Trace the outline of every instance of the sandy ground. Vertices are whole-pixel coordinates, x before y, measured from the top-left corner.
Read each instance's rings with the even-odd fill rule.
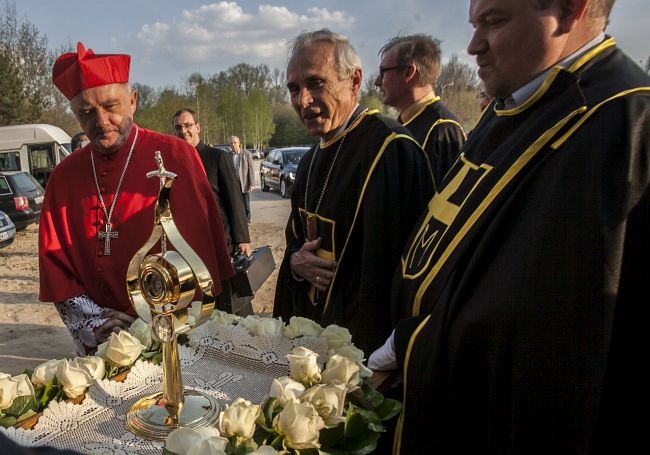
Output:
[[[73,355],[73,343],[69,334],[51,303],[39,303],[38,298],[39,278],[37,249],[38,237],[38,225],[31,225],[25,230],[17,233],[13,244],[0,250],[0,373],[18,374],[27,368],[32,368],[49,359],[69,357]],[[272,310],[277,272],[284,250],[284,229],[290,209],[290,201],[281,198],[278,192],[262,193],[258,187],[251,196],[252,223],[250,227],[251,239],[253,247],[271,245],[277,268],[256,294],[252,302],[256,314],[269,314]]]

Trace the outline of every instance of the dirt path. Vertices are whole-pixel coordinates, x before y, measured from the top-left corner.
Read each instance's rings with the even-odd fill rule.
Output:
[[[20,373],[26,368],[32,368],[46,360],[71,356],[74,348],[71,337],[51,303],[38,303],[38,289],[39,285],[37,248],[38,236],[38,225],[31,225],[25,230],[17,233],[16,238],[12,245],[0,250],[0,372],[14,374]],[[290,209],[289,201],[281,198],[277,192],[261,193],[258,188],[251,197],[251,205],[253,224],[249,226],[253,247],[267,245],[271,246],[278,267],[284,251],[284,229]],[[253,305],[256,313],[265,314],[272,312],[273,297],[277,275],[277,269],[258,292],[253,300]]]

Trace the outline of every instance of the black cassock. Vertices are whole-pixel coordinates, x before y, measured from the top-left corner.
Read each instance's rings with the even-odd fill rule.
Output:
[[[312,318],[323,325],[336,324],[350,329],[354,344],[368,354],[381,345],[393,328],[390,318],[390,289],[391,279],[410,231],[433,193],[433,183],[428,162],[422,150],[407,130],[396,122],[371,111],[363,114],[351,125],[344,139],[341,132],[315,153],[315,147],[301,159],[292,193],[292,210],[286,229],[287,247],[279,273],[273,314],[287,322],[294,315]],[[338,261],[336,273],[328,292],[317,294],[307,281],[296,281],[292,276],[289,260],[291,253],[299,250],[308,235],[307,218],[314,216],[316,235],[323,238],[319,255]],[[305,211],[305,192],[309,170],[313,158],[312,167]],[[341,140],[343,144],[333,168],[331,164]]]
[[[405,121],[404,124],[423,148],[430,162],[436,184],[442,180],[449,169],[457,159],[466,136],[464,131],[456,116],[444,106],[439,97],[434,97],[429,101],[411,118]]]
[[[542,454],[649,453],[650,407],[650,305],[648,297],[650,241],[650,78],[607,39],[566,70],[554,68],[536,93],[524,104],[512,110],[488,110],[469,136],[460,159],[442,182],[427,212],[418,223],[404,256],[394,297],[395,312],[404,307],[427,318],[419,326],[408,323],[396,333],[398,361],[404,362],[405,400],[396,440],[399,453],[472,454]]]

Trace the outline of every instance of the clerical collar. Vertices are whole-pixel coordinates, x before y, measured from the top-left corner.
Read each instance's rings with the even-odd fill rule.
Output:
[[[349,115],[339,128],[336,129],[335,134],[330,138],[333,138],[338,137],[349,125],[347,124],[351,121],[350,120],[359,107],[359,103],[357,103],[354,108],[355,109],[352,109]],[[327,140],[324,140],[321,136],[320,142],[321,148],[323,148],[325,144],[331,141],[331,139]]]
[[[605,33],[600,33],[600,34],[576,51],[552,66],[516,91],[508,98],[501,101],[503,104],[503,109],[512,109],[522,104],[531,96],[536,92],[553,68],[559,66],[563,68],[568,68],[572,63],[589,50],[604,41],[605,37]]]
[[[413,117],[422,110],[422,108],[432,100],[437,98],[432,89],[432,91],[422,97],[409,106],[400,113],[399,119],[402,124],[406,124],[411,121]]]

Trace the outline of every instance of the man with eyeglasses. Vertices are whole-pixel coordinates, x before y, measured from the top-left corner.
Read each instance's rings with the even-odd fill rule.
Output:
[[[201,126],[195,112],[187,107],[173,113],[172,122],[175,134],[196,149],[201,159],[218,205],[228,246],[232,254],[239,251],[249,256],[252,252],[249,230],[246,218],[244,205],[234,167],[228,152],[222,149],[209,146],[200,140]],[[250,299],[243,299],[233,298],[229,283],[222,283],[224,290],[219,298],[218,309],[244,316],[253,313]]]
[[[440,51],[439,41],[423,34],[415,34],[406,36],[397,36],[388,41],[379,51],[382,58],[375,84],[381,92],[384,104],[396,108],[400,113],[398,121],[408,128],[424,149],[430,162],[437,186],[458,156],[460,149],[466,138],[466,134],[455,115],[444,106],[440,98],[434,94],[434,88],[440,73]]]

